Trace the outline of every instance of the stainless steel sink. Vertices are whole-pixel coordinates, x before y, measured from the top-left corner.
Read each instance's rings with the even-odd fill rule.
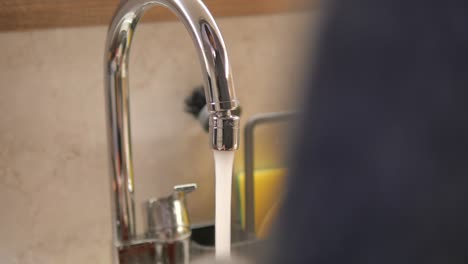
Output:
[[[231,230],[232,248],[232,255],[248,261],[254,263],[257,258],[264,252],[265,242],[261,240],[257,240],[253,234],[246,233],[239,225],[233,225]],[[215,230],[214,225],[200,225],[192,228],[192,234],[190,248],[190,252],[191,260],[197,259],[201,257],[214,257],[215,254],[214,239]]]

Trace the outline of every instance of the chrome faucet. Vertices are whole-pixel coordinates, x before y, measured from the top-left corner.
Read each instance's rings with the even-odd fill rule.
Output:
[[[206,99],[210,113],[210,145],[214,150],[225,151],[235,150],[238,146],[239,118],[231,113],[239,104],[235,96],[230,64],[222,36],[211,14],[201,0],[130,0],[122,1],[113,18],[108,32],[105,55],[105,82],[108,134],[110,149],[112,195],[113,211],[114,263],[141,263],[134,257],[147,249],[159,241],[144,238],[136,233],[136,224],[134,192],[134,184],[135,178],[133,169],[130,126],[129,89],[129,72],[128,68],[130,47],[136,27],[145,10],[156,5],[164,6],[174,12],[186,27],[196,47],[203,74]]]

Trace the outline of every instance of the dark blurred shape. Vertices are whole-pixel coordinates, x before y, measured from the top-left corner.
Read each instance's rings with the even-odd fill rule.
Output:
[[[191,114],[195,117],[197,118],[200,112],[205,107],[206,103],[205,95],[203,86],[199,86],[194,89],[190,95],[190,96],[186,97],[185,102],[185,110],[186,112]]]
[[[320,37],[319,48],[315,56],[314,71],[310,78],[302,119],[303,125],[299,131],[295,154],[291,164],[293,169],[289,179],[288,192],[275,235],[276,249],[270,252],[269,263],[380,263],[468,263],[468,5],[466,1],[363,0],[359,1],[338,0],[326,2],[328,8]]]
[[[185,106],[185,112],[189,113],[195,117],[199,122],[207,133],[209,130],[209,119],[210,113],[207,106],[205,97],[204,86],[198,86],[192,90],[191,94],[185,98],[184,104]],[[241,116],[242,110],[241,105],[231,111],[232,115]]]
[[[192,228],[191,240],[202,246],[209,246],[213,247],[215,244],[215,226],[213,225],[206,225],[208,226],[203,226],[196,228]]]

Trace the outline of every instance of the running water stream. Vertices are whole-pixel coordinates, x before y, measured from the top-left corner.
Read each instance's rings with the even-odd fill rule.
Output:
[[[231,237],[231,196],[232,174],[234,155],[235,151],[218,151],[214,150],[215,170],[215,203],[216,201],[215,210],[215,239],[216,259],[230,259]]]

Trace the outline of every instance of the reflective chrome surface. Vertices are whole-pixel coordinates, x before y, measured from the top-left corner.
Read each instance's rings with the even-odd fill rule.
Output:
[[[238,102],[235,96],[230,66],[223,39],[213,18],[201,0],[131,0],[122,1],[113,18],[108,32],[105,55],[105,81],[108,129],[111,159],[111,164],[114,242],[117,249],[115,262],[119,264],[120,248],[132,253],[129,245],[143,243],[136,233],[135,205],[134,194],[135,178],[133,168],[131,142],[129,96],[129,53],[133,36],[139,20],[146,9],[156,5],[164,6],[173,11],[185,26],[195,44],[202,68],[207,104],[213,119],[221,118],[226,125],[210,128],[212,137],[210,141],[211,147],[218,150],[232,150],[237,148],[238,136],[238,128],[227,124],[238,124],[238,117],[231,115],[231,110],[238,106]]]
[[[239,117],[230,115],[211,115],[209,121],[209,132],[211,143],[214,149],[219,150],[225,151],[229,151],[236,150],[238,147],[239,123]]]
[[[188,264],[190,260],[190,242],[189,237],[185,239],[172,241],[159,241],[152,239],[144,239],[132,241],[132,243],[127,243],[116,246],[116,258],[115,263],[126,264]]]
[[[149,238],[155,238],[168,241],[181,240],[189,237],[191,233],[191,226],[186,201],[186,194],[192,192],[197,188],[197,184],[178,185],[174,187],[174,192],[169,196],[156,199],[151,199],[146,202],[147,225],[146,230],[146,236]]]

